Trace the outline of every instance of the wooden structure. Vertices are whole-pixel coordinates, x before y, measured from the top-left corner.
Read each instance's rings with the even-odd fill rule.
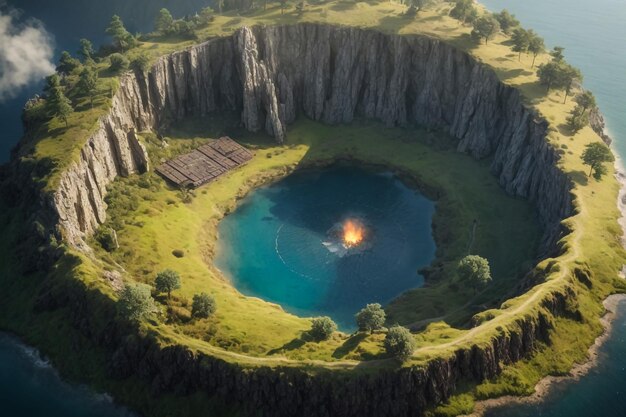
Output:
[[[201,146],[189,153],[177,157],[164,163],[156,168],[156,171],[163,177],[175,185],[179,186],[190,186],[196,188],[213,180],[225,173],[246,163],[253,157],[253,153],[230,138],[228,137],[223,137]]]

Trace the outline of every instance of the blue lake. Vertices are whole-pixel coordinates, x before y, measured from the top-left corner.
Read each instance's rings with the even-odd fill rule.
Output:
[[[418,270],[429,265],[434,257],[436,248],[430,231],[435,204],[388,173],[376,173],[353,167],[336,167],[327,169],[297,172],[274,184],[253,191],[236,210],[220,223],[216,264],[242,293],[278,303],[291,312],[306,316],[329,315],[344,329],[353,329],[354,314],[367,303],[376,302],[384,304],[408,289],[422,286],[423,279]],[[349,221],[365,230],[365,237],[360,245],[346,248],[342,238],[344,225]]]

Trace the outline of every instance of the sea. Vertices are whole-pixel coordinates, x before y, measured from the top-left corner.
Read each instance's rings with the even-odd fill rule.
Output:
[[[493,12],[506,8],[518,18],[524,26],[535,30],[543,36],[548,46],[563,46],[568,61],[582,70],[585,86],[594,92],[601,110],[605,116],[609,135],[614,139],[613,148],[623,161],[626,153],[626,0],[481,0]],[[191,13],[210,2],[203,0],[109,0],[105,2],[69,0],[0,0],[0,18],[11,15],[16,23],[7,29],[0,19],[0,41],[4,41],[25,25],[32,25],[32,19],[38,19],[51,35],[56,58],[62,50],[76,51],[80,37],[87,37],[97,44],[107,41],[104,30],[112,13],[119,14],[132,32],[150,31],[155,13],[162,7],[168,7],[176,17]],[[129,412],[112,404],[106,394],[93,392],[85,387],[64,382],[39,354],[12,336],[0,334],[0,415],[11,417],[67,416],[128,417]],[[489,417],[626,417],[626,303],[620,303],[610,337],[598,352],[598,363],[587,375],[576,381],[556,384],[544,401],[537,404],[505,406],[488,412]],[[21,135],[20,113],[25,101],[41,89],[41,82],[34,82],[0,102],[0,162],[5,162]],[[0,86],[3,75],[0,70]]]

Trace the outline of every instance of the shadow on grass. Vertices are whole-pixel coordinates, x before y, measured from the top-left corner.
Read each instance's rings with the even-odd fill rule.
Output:
[[[586,172],[580,171],[570,171],[567,173],[570,178],[576,183],[584,186],[588,184],[589,180],[589,178]]]
[[[299,337],[294,339],[289,342],[278,348],[273,349],[267,352],[268,356],[280,353],[286,351],[290,351],[298,349],[308,342],[314,340],[307,334],[309,333],[305,332]]]
[[[339,359],[344,357],[348,354],[356,349],[359,345],[367,336],[365,333],[360,332],[353,335],[349,338],[338,348],[333,352],[332,357]]]

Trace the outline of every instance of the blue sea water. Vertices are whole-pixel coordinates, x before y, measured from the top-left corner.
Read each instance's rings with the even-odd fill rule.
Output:
[[[492,11],[506,8],[517,15],[524,25],[538,31],[550,46],[559,45],[566,47],[567,60],[582,69],[585,79],[585,86],[594,91],[602,111],[606,117],[609,130],[615,141],[614,147],[623,160],[626,155],[626,118],[625,111],[626,79],[626,0],[482,0]],[[125,416],[126,412],[107,405],[107,401],[85,389],[64,384],[49,367],[37,368],[42,363],[14,339],[0,334],[0,415],[32,417],[47,416],[89,416],[116,417]],[[624,392],[626,388],[626,373],[623,359],[626,354],[626,305],[622,304],[611,337],[600,351],[599,364],[590,374],[575,383],[559,385],[545,402],[537,405],[505,407],[490,413],[490,417],[525,417],[538,416],[561,417],[620,417],[626,415]],[[63,49],[75,51],[79,37],[87,37],[98,43],[106,41],[103,30],[112,13],[119,13],[132,31],[147,31],[151,29],[152,17],[160,7],[169,7],[178,17],[210,2],[201,0],[112,0],[104,2],[77,0],[9,0],[9,4],[24,9],[24,18],[40,18],[56,39],[56,55]],[[9,152],[21,135],[20,110],[26,99],[40,90],[40,86],[32,85],[24,90],[14,99],[0,103],[0,162],[8,160]]]
[[[354,314],[368,303],[377,302],[384,304],[408,289],[422,286],[423,279],[418,270],[429,265],[436,254],[431,227],[435,204],[388,173],[376,173],[353,167],[336,168],[298,172],[272,185],[255,190],[235,211],[220,222],[216,264],[243,293],[278,303],[290,312],[306,316],[329,315],[344,329],[354,329]],[[340,234],[345,221],[355,219],[364,226],[367,234],[362,245],[346,250],[335,232]]]

